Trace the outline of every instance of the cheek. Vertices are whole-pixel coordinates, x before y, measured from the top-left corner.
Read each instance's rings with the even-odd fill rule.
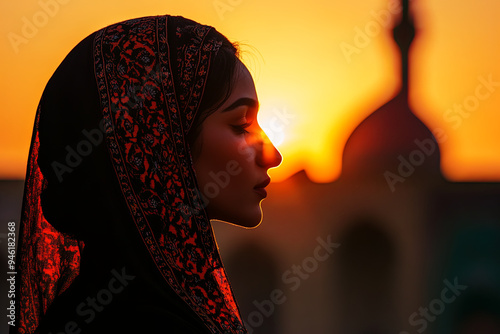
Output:
[[[199,186],[202,193],[206,195],[217,193],[219,200],[233,202],[234,199],[240,199],[242,190],[248,188],[247,183],[251,183],[252,181],[248,174],[250,170],[249,165],[252,158],[255,154],[251,148],[246,142],[244,137],[231,134],[220,133],[216,136],[213,136],[209,142],[204,141],[200,155],[194,164]],[[214,189],[217,184],[218,189]]]
[[[244,136],[240,135],[236,135],[230,130],[225,129],[220,131],[209,140],[205,141],[206,145],[204,149],[204,153],[207,160],[210,160],[210,164],[218,166],[225,166],[230,161],[237,161],[238,163],[242,163],[246,161],[250,161],[252,156],[255,156],[253,151],[246,141]]]
[[[215,181],[216,175],[228,174],[233,178],[239,174],[235,172],[240,169],[241,162],[245,160],[241,152],[246,146],[243,139],[236,136],[223,129],[219,131],[212,131],[208,139],[206,134],[201,137],[202,142],[201,146],[201,150],[194,164],[200,189],[202,193],[207,183]]]
[[[205,152],[205,158],[208,162],[208,164],[219,170],[227,169],[226,168],[227,163],[234,160],[239,161],[242,155],[239,148],[244,145],[239,139],[224,133],[220,133],[216,138],[212,138],[212,141],[207,145],[207,149]]]

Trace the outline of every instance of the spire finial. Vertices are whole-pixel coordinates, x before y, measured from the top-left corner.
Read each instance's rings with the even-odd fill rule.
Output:
[[[402,4],[402,10],[400,22],[394,27],[393,32],[394,39],[399,47],[401,54],[402,78],[402,91],[407,94],[408,91],[408,57],[409,49],[415,35],[415,28],[413,24],[413,21],[410,15],[409,4],[410,0],[401,0]]]

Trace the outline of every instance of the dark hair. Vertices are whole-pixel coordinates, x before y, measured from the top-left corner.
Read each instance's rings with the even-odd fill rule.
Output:
[[[191,153],[194,160],[201,149],[201,145],[197,145],[196,141],[201,131],[204,120],[214,112],[228,99],[236,80],[235,76],[237,63],[239,62],[239,48],[237,44],[230,42],[225,38],[217,54],[212,61],[209,71],[203,95],[197,114],[187,135],[187,140],[191,148]]]

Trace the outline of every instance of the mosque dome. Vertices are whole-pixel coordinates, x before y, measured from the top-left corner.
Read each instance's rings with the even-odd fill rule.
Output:
[[[387,179],[387,173],[391,173],[395,177],[401,177],[405,178],[411,175],[425,173],[428,177],[429,173],[440,174],[440,156],[438,144],[433,134],[412,112],[408,103],[408,56],[411,43],[416,33],[410,17],[408,0],[403,0],[403,9],[400,22],[394,29],[394,38],[401,52],[401,64],[402,86],[400,92],[391,100],[376,110],[357,126],[349,138],[344,148],[342,164],[342,176],[374,174],[384,175]]]
[[[397,96],[374,112],[358,125],[349,138],[344,148],[342,164],[342,175],[354,173],[383,173],[389,171],[398,174],[398,169],[402,164],[409,174],[412,169],[425,171],[428,173],[432,171],[439,172],[440,155],[437,141],[432,133],[412,112],[408,106],[406,95],[401,91]]]

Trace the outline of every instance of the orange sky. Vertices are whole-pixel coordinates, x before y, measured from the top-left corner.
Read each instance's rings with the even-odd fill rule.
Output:
[[[0,178],[23,178],[35,111],[45,84],[64,57],[81,39],[99,28],[129,18],[166,13],[180,15],[214,26],[230,39],[244,44],[244,60],[253,73],[261,103],[260,122],[284,155],[283,164],[271,173],[275,180],[282,180],[303,168],[314,182],[333,181],[340,173],[343,146],[354,128],[374,110],[392,97],[398,88],[398,65],[391,38],[382,28],[388,28],[384,13],[398,12],[392,1],[380,0],[328,1],[324,0],[297,1],[231,0],[143,0],[139,2],[127,0],[88,1],[74,0],[21,0],[0,3],[1,71],[0,93],[4,102],[0,115]],[[500,120],[500,24],[497,19],[500,14],[500,3],[496,0],[463,1],[451,0],[412,0],[421,33],[413,45],[411,71],[411,104],[416,115],[432,130],[443,129],[448,138],[440,144],[443,175],[452,180],[500,180],[499,128]],[[360,31],[368,32],[367,38],[361,39]]]

